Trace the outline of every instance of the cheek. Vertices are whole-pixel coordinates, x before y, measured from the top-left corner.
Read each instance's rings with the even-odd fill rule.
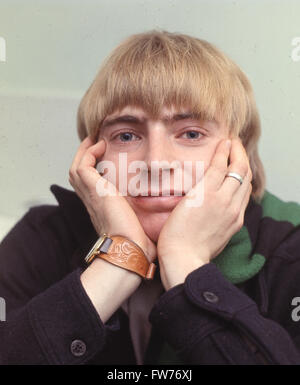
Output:
[[[181,158],[187,157],[183,160],[188,160],[193,162],[194,165],[192,170],[192,174],[193,186],[197,182],[196,171],[196,167],[194,162],[198,161],[203,162],[203,172],[205,173],[209,167],[211,163],[218,145],[223,138],[212,138],[212,140],[204,146],[200,148],[194,149],[190,149],[188,153],[184,154],[183,153]]]
[[[104,155],[100,158],[102,159],[98,159],[98,163],[100,161],[110,161],[116,164],[116,166],[118,162],[118,158],[119,154],[116,152],[111,150],[111,149],[106,140],[106,149]]]
[[[191,149],[188,153],[182,155],[181,157],[182,161],[192,161],[193,165],[193,177],[195,177],[196,169],[196,162],[203,162],[204,171],[208,170],[207,169],[210,165],[216,149],[218,142],[216,141],[212,141],[204,147],[204,146],[200,148],[195,149]]]
[[[217,146],[216,144],[215,146],[211,146],[211,148],[207,151],[205,160],[204,165],[204,171],[206,171],[210,165]]]
[[[101,161],[111,162],[112,167],[110,173],[107,177],[118,189],[122,186],[122,192],[125,187],[124,184],[128,185],[131,179],[140,173],[138,168],[136,172],[129,172],[129,166],[131,162],[136,161],[140,159],[139,154],[135,153],[135,154],[119,151],[114,151],[111,146],[107,146],[107,149],[105,153],[102,158],[97,160],[97,164]]]
[[[224,138],[225,140],[225,136],[223,137],[217,138],[212,141],[211,142],[207,147],[205,150],[204,157],[203,155],[204,165],[204,171],[206,171],[209,167],[215,154],[217,146]]]

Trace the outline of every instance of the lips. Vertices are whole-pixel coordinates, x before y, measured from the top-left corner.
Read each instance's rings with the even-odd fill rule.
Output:
[[[148,190],[150,191],[140,193],[133,197],[181,197],[185,195],[185,193],[181,191],[177,190],[165,190],[157,192],[158,191],[154,191]]]
[[[133,205],[144,211],[153,212],[161,212],[172,211],[183,197],[185,194],[181,192],[181,194],[179,197],[179,193],[177,190],[177,197],[174,191],[170,191],[167,196],[164,196],[162,191],[160,191],[158,196],[151,196],[151,194],[144,196],[140,194],[134,198],[133,196],[129,197]],[[166,194],[166,192],[163,193]]]

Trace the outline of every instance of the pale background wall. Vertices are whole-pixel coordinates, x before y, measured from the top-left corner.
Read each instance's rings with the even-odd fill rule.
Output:
[[[216,45],[233,58],[247,74],[253,85],[261,117],[263,130],[260,151],[268,175],[267,188],[283,199],[300,201],[299,155],[300,137],[300,110],[299,106],[300,88],[300,63],[292,60],[292,39],[300,35],[300,2],[295,0],[183,0],[46,0],[32,1],[0,0],[0,36],[6,40],[6,62],[0,62],[0,239],[31,205],[56,202],[48,187],[55,183],[71,189],[68,180],[68,169],[79,142],[75,127],[77,106],[83,94],[93,79],[101,62],[118,43],[130,34],[156,28],[185,33],[206,39]]]

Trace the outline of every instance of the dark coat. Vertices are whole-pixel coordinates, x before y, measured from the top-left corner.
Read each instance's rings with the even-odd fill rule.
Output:
[[[0,296],[6,300],[6,321],[0,323],[0,364],[136,364],[129,329],[127,314],[120,307],[106,324],[102,322],[81,284],[80,275],[84,268],[83,258],[98,237],[83,204],[74,192],[52,184],[51,189],[60,205],[44,205],[31,208],[6,236],[0,245]],[[263,268],[255,276],[243,283],[234,285],[226,279],[214,263],[207,264],[189,274],[184,283],[176,286],[161,295],[150,313],[149,319],[153,326],[150,340],[145,357],[145,364],[162,363],[157,359],[164,340],[173,348],[183,362],[190,364],[300,364],[300,324],[292,314],[295,309],[293,299],[300,296],[300,229],[283,220],[268,221],[268,232],[259,232],[261,219],[256,220],[257,239],[264,244],[272,234],[281,241],[273,247]],[[251,200],[246,212],[246,221],[261,212],[259,205]]]

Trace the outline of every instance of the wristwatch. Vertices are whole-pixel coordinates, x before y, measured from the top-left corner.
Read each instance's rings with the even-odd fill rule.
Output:
[[[150,263],[143,251],[136,243],[125,237],[119,235],[109,236],[104,233],[96,242],[85,258],[85,263],[90,264],[95,257],[99,257],[113,264],[134,272],[138,274],[146,280],[153,280],[156,267],[155,263]]]

